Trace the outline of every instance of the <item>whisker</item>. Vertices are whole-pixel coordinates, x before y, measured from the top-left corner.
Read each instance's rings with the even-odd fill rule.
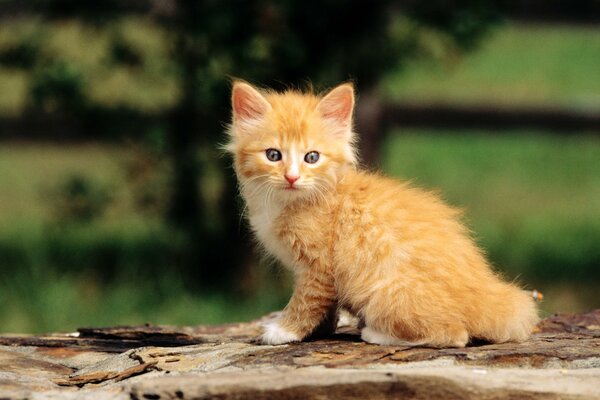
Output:
[[[269,184],[269,181],[268,180],[260,183],[252,188],[245,189],[247,190],[251,190],[251,192],[247,193],[248,198],[249,197],[253,197],[267,185]]]
[[[327,183],[324,179],[319,177],[315,177],[314,182],[314,196],[318,197],[322,201],[330,208],[330,196],[327,195],[330,190],[331,186],[327,184]]]

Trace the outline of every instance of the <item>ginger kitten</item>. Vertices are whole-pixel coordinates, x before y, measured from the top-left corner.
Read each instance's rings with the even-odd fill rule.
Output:
[[[529,336],[538,319],[534,300],[515,285],[502,281],[492,269],[460,220],[460,213],[442,202],[436,195],[358,168],[352,126],[354,95],[352,84],[341,84],[323,97],[292,91],[281,93],[257,90],[245,82],[235,82],[232,93],[233,118],[229,130],[230,141],[227,148],[234,156],[234,165],[253,231],[264,248],[295,273],[295,290],[280,319],[266,326],[262,339],[266,344],[280,344],[304,340],[319,327],[331,325],[337,309],[344,308],[359,317],[364,324],[361,336],[366,342],[389,345],[408,343],[438,347],[464,347],[472,337],[494,342],[523,341]]]

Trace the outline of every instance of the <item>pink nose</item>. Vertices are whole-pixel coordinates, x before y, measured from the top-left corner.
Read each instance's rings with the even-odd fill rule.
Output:
[[[291,184],[289,185],[293,185],[293,183],[297,181],[300,177],[298,176],[289,175],[285,174],[284,176],[286,180]]]

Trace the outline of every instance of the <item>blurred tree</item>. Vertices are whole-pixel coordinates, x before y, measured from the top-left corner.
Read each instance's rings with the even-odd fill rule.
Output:
[[[246,256],[245,242],[239,234],[234,180],[230,174],[224,174],[225,190],[218,212],[221,229],[213,230],[201,224],[212,219],[206,214],[211,208],[201,202],[197,190],[198,174],[210,169],[210,165],[198,165],[193,149],[194,137],[198,135],[200,145],[213,149],[223,140],[222,123],[229,118],[229,82],[224,77],[229,74],[280,89],[291,85],[295,87],[307,85],[309,79],[319,89],[350,79],[355,81],[364,105],[358,113],[364,158],[369,163],[373,163],[377,146],[376,135],[378,106],[373,91],[382,75],[401,66],[404,61],[423,51],[428,44],[422,43],[424,34],[456,50],[473,48],[498,15],[488,1],[475,0],[456,2],[433,1],[428,3],[416,2],[399,6],[398,2],[377,0],[368,3],[334,0],[318,1],[210,1],[176,0],[170,9],[171,13],[165,21],[174,37],[176,59],[181,68],[180,83],[183,97],[173,114],[170,134],[171,156],[176,171],[170,217],[190,233],[190,237],[202,242],[220,244],[206,246],[197,261],[203,267],[200,278],[209,283],[228,282],[239,274]],[[227,170],[229,161],[212,158],[203,163],[221,163],[221,170]]]
[[[42,68],[37,68],[34,72],[33,84],[31,85],[30,92],[31,104],[34,110],[50,114],[53,113],[78,113],[86,103],[86,99],[83,92],[83,79],[81,73],[73,66],[65,62],[58,61]]]
[[[406,60],[416,56],[445,52],[456,53],[475,47],[497,18],[497,11],[492,1],[480,0],[445,1],[433,0],[428,2],[376,0],[361,2],[338,0],[309,1],[293,0],[128,0],[113,0],[106,2],[66,0],[38,0],[28,3],[4,0],[2,4],[12,6],[15,12],[37,11],[50,18],[80,17],[98,23],[110,21],[126,13],[146,13],[163,25],[171,39],[173,60],[179,69],[177,76],[181,96],[177,105],[168,111],[166,149],[173,171],[171,196],[167,213],[168,220],[185,233],[189,244],[182,265],[186,274],[204,286],[229,285],[240,278],[247,260],[247,239],[240,233],[235,180],[228,161],[219,156],[217,148],[224,141],[223,126],[229,119],[229,78],[237,77],[278,89],[311,85],[320,90],[346,80],[353,80],[361,97],[357,114],[363,158],[367,164],[374,162],[377,148],[379,106],[374,92],[380,79],[386,72],[400,68]],[[69,68],[58,67],[43,74],[34,92],[44,105],[49,96],[65,102],[64,94],[72,93],[77,104],[90,104],[82,98],[77,74]],[[202,182],[207,182],[209,171],[220,171],[224,183],[217,203],[201,195]],[[116,35],[117,40],[111,48],[113,59],[133,65],[140,64],[140,56]],[[30,59],[38,47],[12,48],[4,59],[17,59],[25,67],[33,64]],[[208,156],[198,158],[198,147]],[[96,114],[106,119],[106,112]]]

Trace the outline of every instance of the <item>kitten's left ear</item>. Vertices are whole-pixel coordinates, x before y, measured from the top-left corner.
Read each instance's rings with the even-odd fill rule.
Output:
[[[354,90],[352,84],[347,83],[338,86],[330,91],[328,94],[323,97],[317,106],[317,109],[324,118],[330,121],[335,125],[337,133],[341,133],[345,137],[351,136],[353,111],[354,105]]]

